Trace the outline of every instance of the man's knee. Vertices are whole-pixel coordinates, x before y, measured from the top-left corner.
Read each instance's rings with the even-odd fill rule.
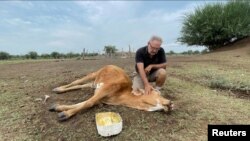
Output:
[[[165,82],[166,78],[166,70],[164,69],[158,69],[156,75],[156,86],[158,87],[156,87],[158,90],[162,87]]]
[[[165,78],[166,76],[166,70],[162,68],[161,68],[157,70],[157,77],[160,78]]]

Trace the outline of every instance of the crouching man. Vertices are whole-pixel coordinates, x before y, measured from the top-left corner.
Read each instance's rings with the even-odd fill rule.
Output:
[[[166,71],[167,61],[164,49],[161,47],[162,41],[161,37],[156,36],[152,36],[148,43],[148,45],[140,48],[136,51],[136,55],[135,59],[136,63],[135,68],[137,73],[133,80],[133,90],[135,91],[139,89],[143,89],[145,90],[145,94],[150,94],[151,90],[154,89],[154,88],[151,82],[155,82],[155,89],[156,89],[160,90],[163,85],[164,85],[166,78]]]

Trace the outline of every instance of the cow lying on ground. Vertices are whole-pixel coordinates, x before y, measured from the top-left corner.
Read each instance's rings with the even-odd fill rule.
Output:
[[[131,80],[128,75],[124,71],[124,70],[116,66],[112,65],[108,65],[93,73],[91,73],[86,76],[67,85],[61,86],[53,89],[54,92],[59,93],[90,87],[95,88],[94,95],[89,99],[83,102],[77,104],[71,105],[54,105],[50,107],[49,111],[56,111],[60,112],[58,115],[59,121],[63,121],[68,119],[80,111],[87,109],[97,104],[102,103],[113,105],[121,105],[141,110],[150,111],[157,111],[162,110],[168,112],[172,110],[173,106],[171,101],[161,96],[159,90],[152,90],[150,95],[144,95],[142,90],[134,91],[132,93],[132,84]]]

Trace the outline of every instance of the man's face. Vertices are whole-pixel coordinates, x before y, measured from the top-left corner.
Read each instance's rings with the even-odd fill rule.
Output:
[[[148,53],[153,56],[153,55],[157,54],[157,53],[159,50],[161,46],[161,41],[155,40],[151,41],[149,41],[148,48]]]

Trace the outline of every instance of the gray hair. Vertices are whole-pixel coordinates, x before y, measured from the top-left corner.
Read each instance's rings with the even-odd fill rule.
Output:
[[[155,35],[151,37],[150,40],[151,41],[157,40],[158,41],[163,42],[162,38],[158,36],[155,36]]]

